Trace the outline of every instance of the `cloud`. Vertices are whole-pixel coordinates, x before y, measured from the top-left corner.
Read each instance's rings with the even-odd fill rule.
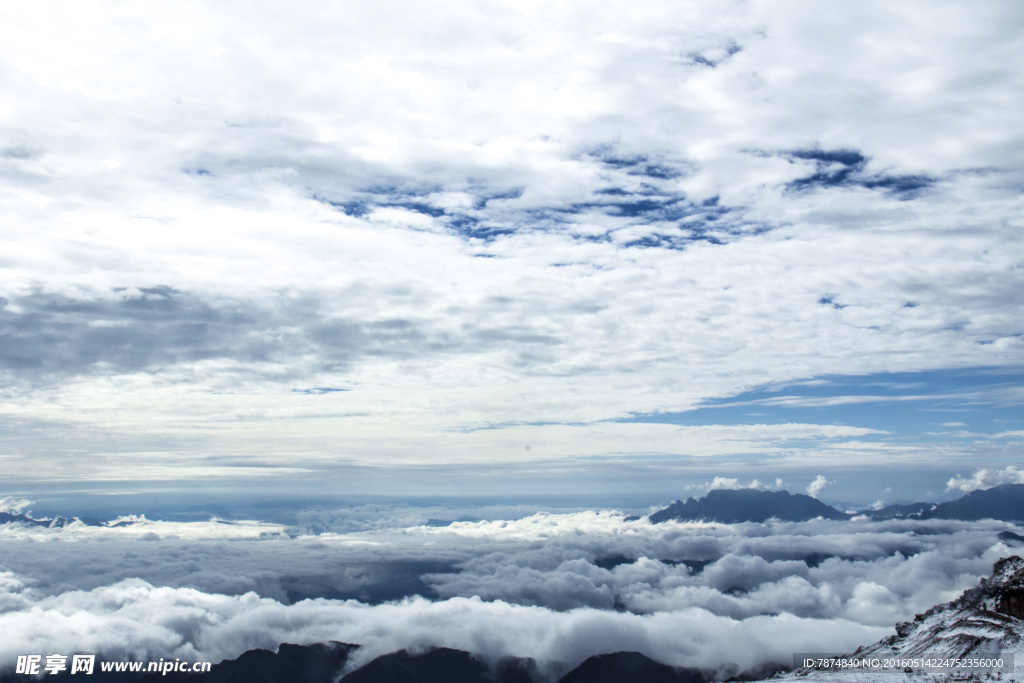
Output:
[[[154,660],[160,657],[220,661],[254,647],[275,648],[281,642],[307,643],[335,639],[364,645],[356,654],[356,666],[395,649],[446,646],[469,650],[492,660],[508,655],[536,657],[547,670],[561,673],[594,654],[624,649],[639,651],[665,663],[716,668],[729,661],[745,669],[767,662],[786,663],[794,648],[806,650],[812,643],[841,651],[886,632],[841,620],[803,620],[789,616],[761,617],[739,621],[715,616],[698,609],[642,615],[587,609],[564,612],[462,598],[431,602],[419,598],[377,606],[322,600],[306,601],[288,606],[250,594],[235,596],[211,595],[188,589],[157,588],[136,579],[85,592],[76,592],[34,601],[28,608],[6,612],[5,619],[16,633],[0,648],[0,664],[10,667],[18,653],[50,651],[99,652],[102,659]],[[738,651],[726,645],[740,640],[758,645]]]
[[[355,532],[289,536],[281,526],[249,522],[158,522],[136,519],[134,524],[112,528],[77,525],[58,529],[0,526],[6,567],[0,575],[0,606],[15,635],[0,648],[0,665],[9,665],[15,655],[42,649],[98,652],[107,657],[222,659],[251,648],[334,639],[363,643],[362,660],[397,649],[441,645],[479,652],[487,657],[532,656],[556,673],[595,653],[631,649],[668,663],[715,668],[729,661],[745,668],[787,660],[793,651],[851,650],[891,632],[891,626],[975,584],[1008,549],[997,536],[1013,524],[906,520],[720,525],[627,521],[620,513],[586,511],[434,526],[391,527]],[[737,638],[757,646],[730,652]],[[330,526],[330,515],[322,510],[317,523]],[[395,520],[411,513],[394,509]],[[339,525],[350,525],[341,510]]]
[[[734,455],[736,478],[753,461],[814,456],[815,450],[747,415],[750,434],[608,427],[632,416],[679,413],[762,386],[832,377],[954,368],[1012,368],[1024,359],[1019,290],[1019,126],[1005,113],[1016,110],[1014,11],[995,1],[982,7],[845,7],[825,17],[801,3],[779,12],[740,2],[653,3],[642,13],[621,3],[540,5],[406,3],[396,15],[375,7],[340,14],[330,3],[312,2],[297,13],[193,0],[177,11],[114,12],[88,1],[55,16],[36,5],[0,9],[12,109],[4,115],[0,159],[4,283],[0,289],[0,414],[12,477],[124,477],[126,459],[146,472],[193,472],[204,457],[246,467],[291,466],[329,480],[329,465],[462,465],[486,454],[507,463],[569,458]],[[881,456],[851,445],[843,456],[858,464],[923,460],[925,434],[904,454]],[[810,426],[815,401],[779,399],[800,414],[785,421]],[[1002,451],[963,444],[948,459],[998,458]],[[853,406],[878,402],[853,389],[823,402]],[[843,420],[844,430],[871,430],[873,425]]]
[[[0,499],[0,512],[6,512],[14,514],[20,514],[31,505],[33,501],[9,496],[6,496]]]
[[[820,496],[838,460],[850,471],[954,473],[966,461],[978,471],[949,479],[950,491],[1015,480],[1021,392],[1010,371],[1024,363],[1021,164],[1018,9],[1005,3],[848,3],[822,14],[815,5],[653,1],[641,11],[620,1],[541,3],[408,2],[345,8],[317,0],[292,8],[187,0],[166,7],[116,8],[85,0],[77,3],[0,5],[5,100],[0,132],[0,435],[9,491],[87,482],[114,494],[137,482],[181,481],[219,496],[225,480],[280,490],[431,493],[644,491],[702,481],[708,489],[817,475],[806,492]],[[633,647],[672,663],[725,661],[721,643],[751,642],[749,661],[859,644],[978,579],[1005,548],[994,534],[1017,527],[906,522],[748,526],[640,525],[610,513],[458,512],[477,521],[420,527],[443,512],[362,508],[304,510],[293,528],[248,524],[146,522],[120,528],[0,529],[5,564],[0,599],[31,642],[82,643],[113,652],[224,655],[293,638],[371,640],[365,654],[426,643],[578,660],[600,647]],[[733,418],[682,424],[713,402],[792,384],[844,386],[841,394],[777,395],[735,402]],[[994,439],[897,432],[886,424],[920,407]],[[929,371],[1003,374],[1006,386],[929,392]],[[861,386],[893,372],[922,376],[912,395]],[[963,406],[970,401],[994,418],[988,428]]]
[[[946,491],[956,491],[967,492],[990,488],[1004,484],[1017,484],[1024,483],[1024,472],[1011,464],[1003,469],[980,468],[968,477],[955,476],[948,481],[946,487]]]
[[[759,489],[763,486],[756,478],[746,485],[740,485],[738,478],[715,477],[713,481],[708,486],[708,490],[727,489],[737,489],[742,488]]]
[[[704,484],[695,484],[684,486],[685,490],[697,490],[708,491],[722,489],[751,489],[778,490],[783,488],[784,482],[781,478],[777,478],[774,483],[763,483],[757,479],[752,479],[748,484],[743,484],[739,478],[735,477],[725,477],[717,476],[711,481]]]
[[[815,478],[806,488],[807,495],[817,498],[824,487],[832,483],[823,475],[818,474]]]
[[[735,619],[782,610],[813,618],[841,617],[856,581],[869,579],[898,592],[900,610],[908,618],[941,591],[955,590],[966,577],[984,574],[997,533],[1013,525],[993,524],[979,530],[967,523],[904,521],[814,522],[770,525],[650,524],[607,512],[537,514],[515,519],[454,522],[446,526],[393,527],[412,512],[380,510],[382,527],[355,532],[345,510],[333,516],[326,510],[302,522],[320,535],[297,535],[279,525],[234,522],[153,522],[145,520],[114,528],[75,525],[62,529],[38,529],[10,525],[0,528],[0,540],[8,550],[7,568],[34,579],[36,591],[51,595],[73,590],[87,590],[136,577],[152,584],[234,594],[250,591],[282,601],[318,596],[355,597],[375,602],[419,594],[445,598],[473,596],[564,611],[577,607],[608,608],[614,606],[641,613],[660,611],[659,600],[669,600],[681,608],[698,606]],[[797,576],[831,597],[815,607],[777,583]],[[932,577],[919,585],[898,583],[901,568],[928,569]]]

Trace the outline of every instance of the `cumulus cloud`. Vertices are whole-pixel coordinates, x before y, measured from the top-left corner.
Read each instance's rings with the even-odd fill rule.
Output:
[[[756,489],[762,488],[762,484],[756,479],[752,480],[749,484],[742,485],[737,478],[715,477],[713,481],[707,486],[707,490],[730,489],[739,489],[743,488]]]
[[[946,491],[955,491],[968,492],[982,489],[986,489],[1003,484],[1017,484],[1024,483],[1024,470],[1011,465],[1001,469],[979,468],[972,475],[965,477],[958,475],[947,481]]]
[[[815,479],[805,488],[807,495],[817,498],[819,493],[821,492],[824,487],[832,483],[824,475],[818,474]]]
[[[31,501],[26,499],[22,499],[9,496],[6,496],[0,499],[0,512],[5,512],[13,514],[20,514],[33,503]]]
[[[777,478],[774,482],[762,482],[756,478],[747,483],[737,477],[728,477],[716,476],[709,482],[701,484],[690,484],[683,487],[685,491],[697,490],[706,492],[713,490],[747,489],[764,490],[780,490],[784,488],[785,483],[781,478]]]

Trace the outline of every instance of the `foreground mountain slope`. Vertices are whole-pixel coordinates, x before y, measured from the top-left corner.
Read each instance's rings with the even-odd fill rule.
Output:
[[[974,658],[991,660],[994,656],[1012,654],[1018,672],[1024,664],[1024,558],[1012,556],[997,561],[991,576],[953,601],[936,606],[921,614],[916,615],[913,621],[897,624],[895,634],[841,658],[845,660],[922,660],[926,657],[940,660]],[[899,680],[899,673],[870,671],[842,673],[803,668],[787,674],[782,678],[824,681],[856,680],[861,681]],[[965,674],[952,671],[941,673],[931,669],[940,679],[962,680]],[[1006,673],[1003,680],[1012,681],[1019,680],[1017,673]],[[907,667],[904,674],[917,675],[921,672]]]
[[[926,653],[954,658],[999,652],[1024,653],[1024,558],[1012,556],[996,562],[993,575],[951,602],[937,606],[915,617],[914,621],[896,625],[896,634],[859,651],[860,655],[891,655],[912,656]]]

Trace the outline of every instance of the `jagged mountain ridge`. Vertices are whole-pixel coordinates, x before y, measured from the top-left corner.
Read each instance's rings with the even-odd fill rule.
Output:
[[[90,517],[78,517],[68,518],[61,516],[54,518],[35,519],[23,514],[19,514],[4,512],[0,512],[0,524],[16,523],[28,526],[51,528],[60,528],[65,527],[77,521],[89,526],[114,526],[116,525],[105,521]]]
[[[802,494],[792,494],[786,491],[764,491],[752,489],[722,489],[709,491],[706,496],[698,500],[691,497],[685,502],[678,500],[666,508],[650,515],[649,519],[653,524],[671,520],[682,521],[701,521],[725,523],[763,522],[773,518],[785,521],[804,521],[820,517],[836,520],[849,519],[847,515],[810,496]]]
[[[920,519],[952,519],[973,521],[987,518],[998,519],[1005,521],[1024,521],[1024,484],[1004,484],[989,489],[973,491],[953,501],[939,504],[921,513]]]
[[[881,520],[919,517],[924,512],[937,506],[933,503],[927,503],[920,502],[908,504],[896,504],[883,507],[876,510],[865,510],[856,514],[866,516],[874,520]]]
[[[633,652],[618,652],[604,655],[596,655],[587,659],[575,669],[559,679],[558,683],[618,683],[622,681],[653,683],[704,683],[709,680],[707,673],[694,668],[674,667],[659,663],[639,653]]]
[[[436,648],[420,654],[411,654],[405,650],[381,656],[344,676],[339,680],[351,683],[533,683],[540,677],[533,659],[510,657],[503,658],[492,667],[479,658],[465,651],[448,648]]]
[[[810,496],[786,491],[765,491],[753,489],[721,489],[710,491],[702,499],[679,500],[647,517],[653,524],[670,520],[726,523],[763,522],[773,518],[785,521],[805,521],[821,517],[826,519],[841,520],[857,516],[866,516],[874,520],[897,519],[943,519],[973,521],[984,519],[1014,522],[1024,521],[1024,484],[1005,484],[988,489],[973,491],[955,500],[942,503],[924,503],[898,504],[851,513],[844,513]],[[89,517],[58,517],[51,519],[36,519],[24,514],[0,512],[0,525],[13,523],[37,527],[61,528],[77,522],[96,527],[117,527],[132,524],[138,520],[120,518],[108,521]],[[428,526],[445,526],[452,522],[430,519]]]
[[[988,489],[970,492],[955,500],[942,503],[919,503],[892,505],[875,510],[865,510],[851,514],[844,513],[810,496],[782,491],[765,491],[753,489],[722,489],[710,491],[701,499],[678,500],[667,507],[650,515],[649,519],[653,524],[670,520],[727,523],[762,522],[775,518],[784,521],[805,521],[821,517],[826,519],[843,520],[858,516],[865,516],[877,520],[901,518],[906,519],[943,519],[973,521],[984,519],[1004,521],[1024,521],[1024,484],[1005,484]]]
[[[988,518],[1003,521],[1024,521],[1024,484],[1004,484],[987,489],[972,491],[952,501],[935,504],[921,502],[908,504],[886,506],[876,510],[864,510],[856,514],[878,520],[898,518],[915,519],[944,519],[974,521]]]
[[[22,524],[26,526],[41,526],[47,528],[61,528],[80,521],[87,526],[124,526],[126,522],[122,520],[106,521],[92,517],[60,517],[36,519],[27,515],[5,512],[0,512],[0,524]]]

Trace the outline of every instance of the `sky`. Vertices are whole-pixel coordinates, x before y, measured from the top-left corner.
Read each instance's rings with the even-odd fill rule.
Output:
[[[1019,482],[1024,422],[1024,125],[1024,6],[1003,1],[822,4],[809,2],[429,2],[272,4],[183,0],[172,5],[93,2],[4,3],[0,14],[0,494],[43,501],[56,495],[214,500],[234,496],[559,496],[650,505],[722,485],[786,488],[842,505],[948,498],[992,483]]]

